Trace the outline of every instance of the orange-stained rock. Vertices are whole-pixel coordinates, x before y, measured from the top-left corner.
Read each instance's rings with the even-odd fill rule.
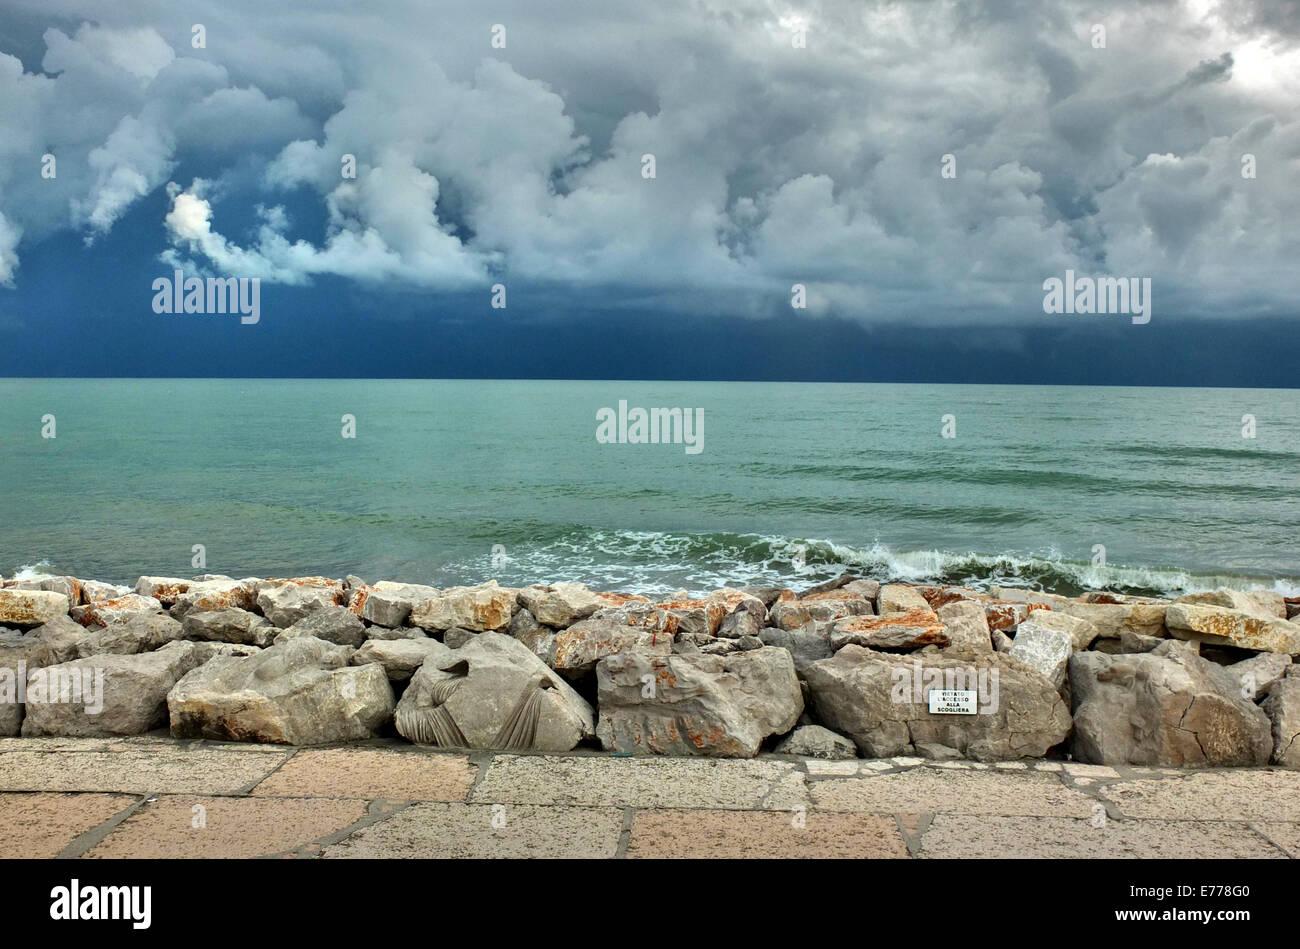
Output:
[[[889,613],[879,616],[853,616],[838,620],[831,630],[831,649],[838,649],[849,644],[879,649],[902,648],[907,649],[930,645],[946,646],[950,643],[944,625],[935,612],[929,609]]]

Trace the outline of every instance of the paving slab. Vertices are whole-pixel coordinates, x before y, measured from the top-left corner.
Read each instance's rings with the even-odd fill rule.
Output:
[[[299,751],[252,791],[256,796],[321,796],[339,798],[385,799],[394,800],[463,801],[472,785],[477,769],[466,756],[417,750],[342,749]]]
[[[56,856],[77,837],[93,829],[128,808],[139,799],[135,795],[88,793],[37,793],[0,793],[0,858],[50,858]]]
[[[1009,817],[942,815],[936,815],[923,835],[919,858],[1027,858],[1050,859],[1083,858],[1285,858],[1285,854],[1244,823],[1219,821],[1105,821],[1098,826],[1088,819],[1041,817]]]
[[[221,858],[271,856],[288,852],[344,830],[367,814],[366,803],[358,800],[232,797],[197,795],[164,795],[144,805],[109,833],[104,840],[87,852],[87,858]]]
[[[511,804],[487,805],[420,803],[411,805],[384,820],[364,828],[324,850],[325,858],[444,858],[608,858],[616,855],[622,828],[624,811],[616,808],[560,807]]]
[[[892,813],[901,811],[1019,816],[1090,816],[1095,801],[1081,792],[1064,787],[1056,775],[989,771],[956,771],[926,767],[901,772],[864,777],[826,778],[809,782],[814,809],[820,810]]]
[[[498,755],[493,759],[469,797],[471,801],[596,806],[634,806],[648,808],[688,807],[789,810],[808,803],[804,773],[793,763],[774,759],[632,758]]]
[[[909,854],[894,818],[876,815],[693,809],[637,810],[631,830],[627,854],[628,858],[906,858]]]
[[[1257,831],[1270,839],[1274,844],[1282,849],[1293,859],[1300,859],[1300,822],[1259,821],[1252,824]]]
[[[1186,773],[1177,777],[1136,780],[1108,786],[1101,793],[1115,804],[1124,816],[1142,818],[1266,821],[1300,821],[1300,775],[1293,771],[1252,769]]]
[[[256,752],[194,750],[157,748],[143,751],[50,753],[29,751],[0,752],[0,790],[33,790],[204,793],[226,794],[235,793],[266,777],[291,752],[275,755]]]

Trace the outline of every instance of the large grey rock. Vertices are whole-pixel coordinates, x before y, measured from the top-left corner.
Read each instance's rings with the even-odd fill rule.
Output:
[[[353,649],[306,636],[277,644],[249,657],[217,656],[189,673],[166,696],[173,738],[198,738],[305,745],[368,738],[393,715],[394,693],[381,665],[349,666]]]
[[[650,655],[668,655],[671,651],[673,637],[657,631],[601,619],[593,618],[581,621],[556,634],[553,668],[571,674],[580,674],[592,670],[601,658],[626,651],[635,651]]]
[[[783,591],[780,598],[768,611],[767,621],[770,625],[789,630],[801,628],[812,622],[829,622],[851,616],[871,616],[874,612],[871,600],[860,593],[851,591],[847,588],[838,588],[797,598],[789,591]]]
[[[1293,663],[1290,655],[1279,653],[1261,653],[1250,658],[1235,663],[1226,667],[1238,680],[1242,696],[1257,702],[1266,695],[1272,684],[1285,676]]]
[[[1164,634],[1165,614],[1169,604],[1160,602],[1099,603],[1066,600],[1062,602],[1054,602],[1051,608],[1053,612],[1060,612],[1089,621],[1097,628],[1098,637],[1116,639],[1126,630],[1143,635],[1160,636]]]
[[[585,585],[580,583],[559,583],[549,586],[537,586],[524,588],[518,591],[519,604],[530,612],[537,622],[556,628],[562,628],[587,618],[604,606],[603,601]]]
[[[219,577],[211,579],[196,579],[185,592],[179,595],[169,611],[172,617],[181,620],[191,612],[215,611],[229,609],[256,610],[257,585],[262,582],[254,577],[237,580],[226,577]]]
[[[406,626],[413,606],[418,602],[438,596],[442,592],[434,587],[416,584],[404,584],[381,580],[372,587],[365,587],[353,591],[349,609],[365,620],[382,627],[395,628]]]
[[[880,588],[876,601],[877,610],[880,614],[909,612],[920,610],[930,610],[930,605],[918,590],[912,587],[900,584],[886,584]]]
[[[431,658],[438,662],[453,656],[453,650],[444,644],[430,638],[422,639],[370,640],[354,653],[350,661],[352,665],[379,664],[385,671],[391,681],[406,681],[426,661]]]
[[[1085,650],[1101,635],[1096,625],[1089,620],[1056,610],[1035,610],[1025,618],[1017,628],[1024,623],[1033,623],[1038,627],[1063,632],[1069,636],[1074,650]],[[1141,635],[1121,627],[1121,638],[1126,634],[1130,636]]]
[[[414,674],[397,708],[395,719],[398,732],[412,742],[439,746],[514,751],[567,752],[594,732],[593,711],[587,702],[518,640],[496,632],[484,632],[442,660],[427,659]]]
[[[1020,624],[1014,641],[1006,655],[1038,671],[1058,689],[1064,683],[1070,658],[1073,650],[1071,634],[1039,624],[1034,618]]]
[[[810,623],[806,626],[792,630],[786,630],[779,627],[769,626],[762,630],[759,637],[764,644],[785,649],[791,653],[797,674],[801,678],[805,676],[808,667],[813,663],[829,657],[833,654],[830,637],[830,623]]]
[[[473,631],[500,630],[507,627],[518,605],[518,590],[501,587],[493,580],[476,586],[451,588],[434,597],[417,601],[410,610],[409,623],[425,629],[445,630],[457,627]]]
[[[754,757],[766,736],[788,732],[797,722],[804,705],[791,654],[782,648],[766,647],[723,656],[694,654],[651,656],[629,651],[602,659],[597,665],[599,719],[596,732],[606,750],[636,754]]]
[[[830,641],[833,650],[849,644],[881,649],[913,649],[928,645],[947,646],[950,642],[944,625],[933,611],[926,607],[905,612],[885,612],[878,616],[851,616],[835,621],[831,629]]]
[[[774,748],[776,753],[831,760],[856,758],[857,754],[854,742],[826,728],[816,725],[806,725],[797,728]]]
[[[21,699],[28,673],[53,663],[54,657],[47,641],[36,631],[24,633],[13,630],[6,630],[0,634],[0,736],[13,736],[19,734],[24,712],[24,704]],[[61,618],[70,624],[66,617]]]
[[[128,621],[138,616],[160,613],[164,607],[156,598],[129,593],[110,599],[95,600],[84,605],[72,607],[69,612],[72,618],[84,626],[107,626]]]
[[[268,623],[264,617],[239,608],[229,608],[220,610],[192,611],[187,614],[183,622],[183,631],[186,639],[248,644],[263,647],[271,645],[280,629]]]
[[[1078,760],[1101,764],[1130,764],[1164,766],[1241,766],[1265,764],[1273,748],[1268,718],[1249,698],[1242,697],[1240,679],[1229,670],[1200,657],[1191,645],[1169,640],[1149,653],[1112,655],[1096,651],[1076,652],[1070,660],[1069,673],[1074,709],[1073,753]]]
[[[964,651],[971,651],[975,653],[991,653],[993,649],[991,634],[984,608],[980,603],[967,600],[953,600],[938,607],[935,612],[938,620],[943,624],[945,634],[951,646]]]
[[[256,602],[265,617],[277,627],[288,628],[315,612],[338,606],[343,602],[343,588],[341,582],[318,577],[306,578],[297,578],[281,581],[264,581],[258,585]]]
[[[141,734],[166,722],[166,698],[170,689],[198,663],[192,644],[175,640],[156,650],[137,654],[106,654],[45,667],[29,678],[22,736],[101,736]]]
[[[556,631],[550,627],[539,624],[527,608],[520,608],[512,618],[506,633],[522,643],[549,667],[554,668],[556,651]]]
[[[140,595],[152,597],[160,601],[163,605],[170,606],[174,605],[183,593],[187,593],[194,581],[181,578],[145,576],[140,576],[134,587],[134,592]]]
[[[759,637],[766,624],[767,611],[760,599],[753,598],[747,600],[722,618],[717,633],[718,638],[737,639],[748,637]]]
[[[948,755],[947,749],[978,761],[1039,757],[1069,736],[1070,713],[1057,689],[1038,672],[1000,653],[968,658],[947,657],[941,652],[924,657],[883,653],[848,644],[829,659],[813,664],[806,675],[814,712],[825,725],[852,738],[862,755],[869,757],[921,754],[931,757]],[[977,715],[930,713],[928,696],[931,688],[972,690],[977,692]]]
[[[61,663],[71,661],[89,654],[90,650],[87,644],[96,640],[96,633],[103,630],[91,631],[75,622],[68,615],[59,615],[31,632],[50,648],[51,663]]]
[[[1300,678],[1287,677],[1272,683],[1262,706],[1269,719],[1273,744],[1271,759],[1273,763],[1289,768],[1300,768],[1300,722]]]
[[[329,605],[309,613],[289,627],[281,635],[290,638],[297,636],[309,636],[342,645],[357,647],[367,638],[366,627],[356,615],[344,607],[333,605]]]
[[[83,628],[74,623],[58,623],[57,630],[50,633],[49,640],[61,662],[98,655],[115,654],[127,655],[150,651],[183,637],[183,625],[163,613],[141,612],[122,622],[103,627]],[[41,629],[53,628],[55,624],[51,623]],[[72,627],[77,627],[80,632],[74,632]]]
[[[68,615],[70,605],[68,597],[61,593],[43,590],[29,590],[6,588],[0,590],[0,624],[21,627],[33,627],[43,625],[55,617]]]
[[[0,586],[7,589],[38,591],[47,591],[60,593],[67,597],[70,606],[75,606],[83,602],[83,584],[76,577],[66,576],[46,576],[18,581],[5,581]]]
[[[1300,624],[1288,621],[1220,607],[1181,603],[1174,603],[1168,607],[1165,621],[1170,635],[1180,639],[1201,641],[1208,644],[1233,646],[1263,652],[1274,652],[1300,656]]]
[[[1215,606],[1234,610],[1266,618],[1287,619],[1286,603],[1281,593],[1265,590],[1257,590],[1246,592],[1226,589],[1189,594],[1178,597],[1175,602],[1185,604]]]

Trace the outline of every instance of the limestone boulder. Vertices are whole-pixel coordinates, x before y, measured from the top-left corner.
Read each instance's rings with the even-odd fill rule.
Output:
[[[271,645],[280,630],[261,616],[239,608],[230,608],[220,610],[192,611],[185,616],[182,626],[185,639],[245,644],[266,647]]]
[[[828,729],[818,725],[805,725],[797,728],[774,748],[776,753],[831,760],[852,759],[857,757],[856,747],[852,741]]]
[[[55,661],[49,643],[36,631],[24,633],[16,630],[6,630],[0,633],[0,736],[5,737],[19,735],[24,713],[23,697],[28,673],[51,664]],[[71,624],[65,616],[61,618]]]
[[[790,652],[774,647],[764,647],[720,656],[697,654],[655,656],[629,651],[602,659],[597,665],[599,719],[596,732],[606,750],[620,753],[731,757],[754,757],[767,736],[786,733],[796,724],[803,709],[803,698]]]
[[[132,593],[128,593],[111,599],[98,600],[79,606],[75,606],[70,609],[70,615],[76,621],[85,627],[104,626],[125,622],[137,616],[160,613],[163,609],[162,604],[155,598]]]
[[[944,633],[952,647],[976,653],[989,653],[994,650],[985,610],[980,602],[958,598],[949,600],[935,609],[937,620],[944,625]]]
[[[1272,683],[1262,706],[1270,721],[1270,732],[1273,743],[1270,759],[1273,763],[1287,768],[1300,769],[1300,678],[1286,677]]]
[[[354,653],[350,661],[352,665],[364,665],[375,662],[382,667],[391,681],[406,681],[427,660],[438,662],[452,656],[453,650],[446,645],[430,638],[422,639],[369,640]]]
[[[901,584],[887,584],[881,587],[877,599],[877,610],[880,614],[906,612],[931,609],[930,605],[916,588]]]
[[[663,621],[666,627],[672,625],[678,638],[688,638],[699,645],[714,639],[723,619],[729,610],[727,604],[719,599],[679,597],[655,603],[653,608],[666,614]]]
[[[116,654],[128,655],[150,651],[169,643],[183,638],[183,625],[162,612],[141,612],[124,621],[101,627],[84,628],[74,623],[52,623],[40,629],[51,631],[46,636],[61,662],[99,655]]]
[[[1243,697],[1241,683],[1231,671],[1200,657],[1193,645],[1170,640],[1148,653],[1111,655],[1097,651],[1075,652],[1069,663],[1069,679],[1074,708],[1073,754],[1078,760],[1100,764],[1126,764],[1161,766],[1224,767],[1266,764],[1273,748],[1268,716],[1249,698]]]
[[[426,659],[413,676],[398,706],[395,719],[398,732],[413,743],[449,747],[520,751],[565,752],[594,734],[593,709],[583,698],[518,640],[489,630],[440,660]]]
[[[425,629],[444,630],[457,627],[477,632],[506,629],[517,608],[518,590],[500,587],[493,579],[492,581],[471,587],[455,587],[442,591],[438,596],[417,601],[410,610],[409,623]]]
[[[785,649],[791,654],[796,670],[796,675],[802,679],[806,674],[807,668],[813,663],[829,657],[833,654],[830,635],[831,623],[819,623],[811,622],[805,626],[792,630],[771,626],[762,630],[758,638],[762,644]]]
[[[77,578],[69,576],[45,576],[24,580],[5,581],[0,587],[9,589],[35,591],[46,591],[60,593],[67,597],[71,607],[83,603],[83,583]]]
[[[671,651],[674,637],[650,629],[622,624],[611,620],[591,618],[579,622],[555,634],[553,668],[571,675],[581,674],[592,670],[601,658],[627,651],[635,651],[650,655],[668,655]]]
[[[45,667],[32,675],[27,684],[26,711],[22,726],[22,736],[104,736],[141,734],[166,723],[166,697],[174,684],[197,665],[193,644],[175,640],[154,651],[131,654],[105,654]]]
[[[829,659],[813,664],[806,675],[812,706],[818,719],[825,725],[851,738],[864,757],[877,757],[919,754],[928,757],[958,756],[981,761],[1039,757],[1068,737],[1071,725],[1069,710],[1055,686],[1038,672],[998,652],[974,658],[948,658],[941,652],[923,657],[880,652],[848,644]],[[946,714],[929,712],[929,693],[934,688],[976,692],[976,714]]]
[[[313,613],[337,606],[344,602],[343,584],[339,581],[321,577],[308,577],[283,580],[267,580],[257,584],[256,603],[263,615],[274,625],[281,628],[288,628]]]
[[[250,656],[217,656],[187,674],[166,695],[172,737],[309,745],[370,738],[392,715],[396,699],[384,669],[376,663],[359,666],[349,665],[353,649],[308,637],[300,637],[272,646]]]
[[[1071,633],[1039,624],[1035,619],[1020,623],[1014,642],[1006,655],[1038,671],[1059,689],[1066,679],[1068,664],[1073,651]]]
[[[1099,636],[1100,632],[1095,624],[1084,618],[1055,610],[1035,610],[1022,623],[1031,623],[1041,629],[1050,629],[1065,633],[1070,638],[1072,649],[1077,650],[1087,649]],[[1139,635],[1124,629],[1120,634]]]
[[[281,636],[288,638],[303,636],[315,637],[333,643],[355,647],[359,647],[367,637],[367,629],[358,617],[344,606],[328,605],[311,612],[287,628]]]
[[[1184,604],[1214,606],[1238,611],[1261,617],[1287,619],[1287,606],[1284,597],[1279,593],[1267,590],[1241,591],[1226,589],[1188,594],[1178,597],[1174,602]]]
[[[181,578],[140,576],[132,590],[136,594],[155,598],[168,607],[175,605],[180,596],[188,591],[193,581]]]
[[[1148,636],[1163,636],[1165,628],[1165,614],[1170,604],[1163,601],[1137,601],[1120,603],[1092,602],[1068,600],[1052,605],[1052,612],[1060,612],[1091,622],[1097,629],[1099,638],[1118,639],[1123,631],[1127,631]]]
[[[835,621],[831,629],[830,644],[833,651],[850,644],[879,649],[913,649],[928,645],[948,646],[950,642],[944,624],[931,609],[924,607],[908,611],[886,612],[878,616],[853,616]]]
[[[798,599],[791,591],[784,591],[768,612],[767,624],[789,630],[799,629],[813,622],[830,622],[847,617],[873,615],[875,611],[871,599],[845,586],[831,590],[810,594]]]
[[[1167,610],[1165,622],[1171,636],[1185,640],[1193,640],[1209,644],[1231,646],[1263,652],[1271,652],[1300,655],[1300,624],[1288,621],[1221,607],[1174,602]]]
[[[194,580],[185,592],[179,595],[169,611],[173,618],[182,620],[191,612],[200,612],[230,609],[257,611],[257,586],[261,581],[255,578],[236,580],[226,576]]]
[[[0,590],[0,624],[19,627],[32,627],[41,626],[57,616],[65,616],[69,613],[70,605],[68,597],[62,593],[52,591],[6,588]]]
[[[521,607],[528,610],[539,623],[556,628],[564,628],[587,618],[598,610],[609,606],[604,599],[589,589],[585,584],[564,582],[548,586],[534,586],[521,589],[518,593],[518,600]]]
[[[1232,664],[1226,667],[1238,680],[1242,696],[1257,702],[1265,696],[1273,684],[1287,675],[1293,663],[1292,656],[1281,653],[1261,653],[1250,658]]]
[[[411,610],[416,603],[440,595],[441,591],[431,586],[381,581],[372,586],[352,588],[348,609],[363,619],[378,626],[390,628],[408,627]]]

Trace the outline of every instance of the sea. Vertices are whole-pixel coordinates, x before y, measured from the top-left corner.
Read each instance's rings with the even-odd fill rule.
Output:
[[[949,385],[472,380],[0,379],[0,575],[64,574],[124,584],[142,575],[346,576],[451,586],[495,579],[505,586],[572,580],[601,589],[654,594],[748,585],[809,586],[846,571],[882,579],[1027,586],[1070,594],[1100,589],[1162,596],[1225,586],[1300,594],[1300,390]],[[620,412],[640,408],[681,408],[700,423],[694,447],[670,429],[657,444],[597,437],[600,418]]]

